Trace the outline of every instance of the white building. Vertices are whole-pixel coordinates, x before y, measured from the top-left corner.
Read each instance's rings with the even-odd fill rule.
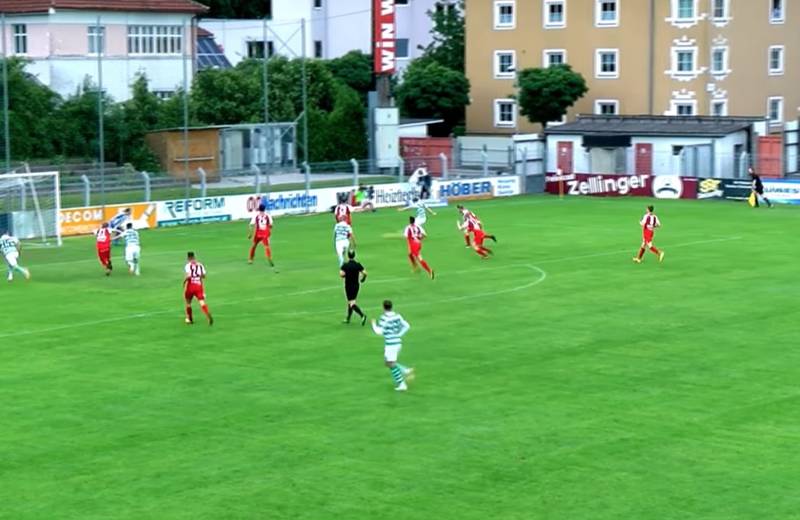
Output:
[[[272,17],[267,23],[267,49],[277,54],[292,57],[303,56],[303,41],[301,33],[301,20],[306,19],[305,44],[305,56],[329,59],[339,57],[355,49],[371,54],[372,24],[372,0],[272,0]],[[423,52],[418,47],[424,47],[431,43],[432,20],[428,13],[437,9],[454,8],[455,0],[395,0],[397,28],[397,66],[401,69]],[[217,42],[223,47],[226,56],[233,65],[248,57],[261,57],[264,47],[263,24],[262,20],[215,20],[209,19],[200,21],[200,26],[213,33]]]
[[[101,2],[84,0],[0,0],[0,12],[6,17],[2,35],[8,56],[19,56],[30,60],[27,70],[41,82],[65,97],[76,93],[87,79],[94,85],[98,84],[98,70],[102,70],[103,88],[114,100],[121,101],[129,98],[132,84],[140,72],[149,78],[151,90],[162,96],[168,96],[184,83],[184,71],[190,83],[193,75],[194,31],[194,17],[205,12],[208,8],[191,0],[105,0]]]

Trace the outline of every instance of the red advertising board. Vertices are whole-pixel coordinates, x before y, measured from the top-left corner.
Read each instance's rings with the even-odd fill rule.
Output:
[[[547,174],[545,191],[552,194],[559,194],[562,188],[565,195],[604,196],[635,196],[654,197],[664,199],[695,199],[697,195],[697,178],[692,178],[667,175],[652,176],[648,175],[617,175],[595,174]]]
[[[405,160],[407,172],[412,172],[417,168],[422,166],[426,167],[429,173],[435,176],[440,176],[442,173],[442,163],[440,158],[440,154],[444,154],[447,158],[448,164],[452,165],[452,157],[453,143],[451,138],[438,138],[430,137],[422,138],[400,137],[400,151],[401,157]]]
[[[396,60],[396,39],[395,0],[373,0],[373,17],[374,73],[381,75],[392,74],[395,72]]]

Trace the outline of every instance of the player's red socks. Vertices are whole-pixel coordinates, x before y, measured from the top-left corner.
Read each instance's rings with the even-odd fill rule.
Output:
[[[266,246],[265,249],[265,254],[267,258],[271,261],[272,259],[271,252],[271,248],[268,246]]]
[[[476,249],[476,251],[480,256],[484,258],[488,257],[491,252],[488,248],[480,247]]]
[[[209,309],[207,305],[208,304],[202,304],[201,307],[202,312],[208,317],[209,315]]]
[[[249,255],[249,259],[251,262],[254,258],[256,249],[256,245],[253,245],[250,249]]]
[[[643,256],[645,252],[645,248],[643,247],[641,247],[638,254],[638,258],[641,259]]]
[[[193,313],[191,305],[187,305],[186,308],[186,316],[189,321],[193,321]]]
[[[416,269],[417,267],[417,262],[415,256],[411,254],[409,254],[408,257],[410,262],[412,266],[412,268]]]
[[[431,274],[431,269],[428,264],[425,260],[420,260],[420,264],[425,271],[429,274]]]
[[[467,247],[471,246],[470,236],[467,234],[465,234],[464,237],[466,245]]]
[[[650,251],[657,255],[661,254],[660,253],[660,252],[656,247],[652,246],[651,248],[650,246]]]

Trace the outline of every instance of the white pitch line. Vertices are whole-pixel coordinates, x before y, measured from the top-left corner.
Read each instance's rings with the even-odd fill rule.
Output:
[[[448,272],[447,275],[461,274],[523,267],[534,270],[539,272],[541,276],[533,282],[507,289],[457,297],[430,301],[421,304],[445,303],[455,301],[459,301],[515,292],[537,285],[546,279],[547,273],[538,267],[528,264],[513,264],[511,265],[497,266]],[[137,313],[98,320],[78,322],[47,328],[9,333],[0,335],[0,339],[4,338],[26,336],[97,325],[117,322],[132,319],[143,318],[176,313],[174,309],[168,310]],[[287,293],[282,296],[288,297],[305,295],[334,290],[341,290],[342,286],[338,285]],[[264,296],[235,301],[214,303],[215,307],[235,305],[257,301],[272,299],[275,296]],[[402,282],[415,280],[414,278],[404,277],[402,278],[393,278],[371,281],[370,285]],[[421,303],[405,305],[404,307],[419,306]],[[304,311],[290,313],[294,315],[304,313]]]

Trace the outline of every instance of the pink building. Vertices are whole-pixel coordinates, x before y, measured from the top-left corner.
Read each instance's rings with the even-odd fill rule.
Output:
[[[167,97],[183,84],[184,76],[190,83],[194,72],[194,45],[196,30],[196,17],[207,11],[207,7],[192,0],[0,0],[0,11],[4,18],[1,37],[6,55],[23,57],[31,61],[26,70],[64,97],[79,91],[87,81],[96,86],[102,71],[103,89],[117,101],[129,99],[133,81],[140,72],[146,75],[154,92]]]

